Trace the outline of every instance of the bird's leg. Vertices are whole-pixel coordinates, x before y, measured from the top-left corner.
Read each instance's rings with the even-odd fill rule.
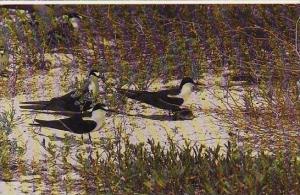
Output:
[[[81,135],[82,141],[82,143],[84,139],[83,138],[83,134]]]
[[[88,133],[89,137],[89,140],[91,144],[92,142],[92,141],[90,133]]]
[[[45,138],[43,138],[42,142],[42,146],[45,147],[46,147],[45,144]]]

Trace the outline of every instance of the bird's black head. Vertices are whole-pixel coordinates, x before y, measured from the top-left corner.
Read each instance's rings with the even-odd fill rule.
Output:
[[[100,78],[100,72],[94,69],[92,69],[89,74],[89,76],[93,76],[92,75],[97,77]]]
[[[180,87],[181,89],[183,85],[187,83],[196,84],[193,80],[192,78],[188,77],[184,77],[181,82]]]
[[[107,111],[108,109],[106,105],[101,103],[97,103],[93,108],[93,110],[91,111],[99,110],[99,109]]]
[[[67,15],[69,19],[74,18],[81,19],[81,17],[78,13],[74,12],[71,12],[67,14]]]

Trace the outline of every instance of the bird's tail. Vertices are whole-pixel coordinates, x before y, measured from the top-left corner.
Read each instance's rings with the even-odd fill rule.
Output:
[[[47,108],[47,105],[41,104],[42,105],[36,104],[34,105],[30,105],[20,106],[21,109],[25,109],[38,110],[43,110]]]
[[[35,120],[35,124],[30,124],[34,126],[39,126],[43,127],[52,128],[60,130],[64,130],[65,128],[63,124],[58,120],[51,121],[51,120],[49,121],[45,120],[35,119],[34,122]]]
[[[43,105],[41,104],[46,105],[50,102],[48,101],[28,101],[24,102],[20,102],[20,104],[34,104],[37,105],[35,104]]]
[[[59,111],[45,110],[47,111],[41,110],[35,110],[32,112],[40,114],[46,114],[57,115],[66,116],[70,117],[76,114],[80,114],[81,112],[65,111]]]

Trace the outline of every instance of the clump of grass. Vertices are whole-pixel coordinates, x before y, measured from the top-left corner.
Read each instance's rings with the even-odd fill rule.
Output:
[[[230,94],[229,99],[229,103],[224,100],[220,100],[229,108],[218,115],[220,120],[223,124],[227,124],[235,138],[241,140],[242,144],[251,146],[253,148],[260,148],[270,152],[276,151],[292,150],[295,152],[299,152],[299,137],[298,133],[300,117],[299,102],[295,101],[296,97],[294,81],[291,81],[288,89],[286,89],[280,85],[280,80],[278,83],[271,87],[267,86],[265,82],[263,82],[257,86],[257,89],[253,88],[256,86],[243,86],[243,93],[239,96],[234,96],[233,90],[228,92]],[[270,88],[272,88],[273,93],[270,93]]]
[[[254,156],[252,150],[244,151],[238,148],[236,144],[228,143],[223,149],[219,146],[215,148],[207,148],[202,145],[193,145],[187,141],[182,147],[169,138],[168,147],[149,139],[147,143],[131,144],[127,139],[123,138],[122,151],[116,149],[117,142],[113,140],[108,140],[95,147],[102,151],[97,150],[94,155],[88,155],[83,151],[77,151],[76,156],[77,166],[73,171],[82,178],[72,182],[69,177],[68,189],[75,189],[87,193],[92,193],[99,194],[103,193],[120,194],[131,194],[135,193],[148,194],[193,194],[197,193],[204,194],[296,194],[300,192],[298,186],[300,182],[300,177],[299,173],[300,167],[299,156],[294,154],[278,153],[270,155],[263,152],[259,152]]]
[[[24,148],[19,146],[16,140],[12,140],[8,137],[11,133],[13,128],[17,125],[17,120],[15,116],[15,111],[13,107],[12,107],[8,110],[6,110],[0,113],[0,143],[1,147],[0,154],[0,179],[6,180],[10,180],[13,178],[13,174],[17,169],[17,165],[19,165],[15,162],[20,162],[20,156],[25,153],[24,152]]]
[[[17,122],[15,115],[15,110],[12,106],[7,110],[5,110],[0,113],[0,129],[5,131],[5,132],[7,135],[11,133],[12,129],[16,126]]]

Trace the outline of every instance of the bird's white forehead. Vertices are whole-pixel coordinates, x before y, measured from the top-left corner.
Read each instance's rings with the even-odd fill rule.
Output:
[[[96,71],[97,72],[93,72],[93,73],[89,75],[91,76],[95,76],[99,77],[100,75],[100,73]]]
[[[92,112],[93,108],[91,108],[86,111],[91,112]]]

